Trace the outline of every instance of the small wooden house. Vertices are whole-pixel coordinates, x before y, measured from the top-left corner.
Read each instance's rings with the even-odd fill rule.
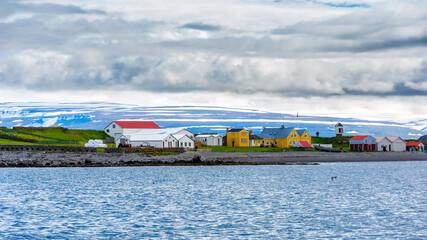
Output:
[[[350,150],[361,151],[376,151],[376,140],[374,137],[367,135],[362,135],[360,136],[355,136],[350,139]]]

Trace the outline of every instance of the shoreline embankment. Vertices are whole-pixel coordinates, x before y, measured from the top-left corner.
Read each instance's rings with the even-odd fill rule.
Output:
[[[155,156],[139,153],[108,153],[86,152],[67,152],[63,153],[30,151],[0,151],[0,167],[97,167],[120,166],[185,166],[189,165],[193,166],[208,165],[294,165],[298,164],[305,165],[315,165],[320,163],[333,162],[368,162],[391,161],[427,161],[427,153],[421,152],[364,152],[360,153],[346,152],[338,153],[316,152],[278,152],[234,153],[196,152],[187,152],[175,155]]]

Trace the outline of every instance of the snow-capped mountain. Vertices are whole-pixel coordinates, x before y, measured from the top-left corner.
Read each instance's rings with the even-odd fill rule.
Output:
[[[98,102],[90,103],[0,103],[0,126],[10,127],[15,126],[60,126],[79,129],[96,129],[101,130],[113,120],[148,120],[155,121],[160,127],[186,127],[194,133],[205,133],[210,132],[225,133],[226,128],[246,128],[258,134],[263,127],[278,127],[283,124],[288,127],[306,128],[313,137],[318,131],[321,136],[329,137],[334,135],[334,125],[340,121],[344,126],[345,135],[369,134],[374,136],[393,135],[400,136],[407,139],[414,138],[427,134],[427,119],[405,123],[401,123],[385,121],[372,121],[349,118],[323,117],[313,116],[298,116],[290,114],[267,112],[256,110],[219,107],[193,106],[165,106],[147,107],[135,105]]]

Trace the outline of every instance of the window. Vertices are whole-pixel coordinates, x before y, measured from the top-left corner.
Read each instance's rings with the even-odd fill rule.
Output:
[[[292,141],[290,139],[289,144],[290,145],[292,145]]]
[[[262,140],[261,143],[264,144],[264,140]]]
[[[106,131],[107,133],[111,131],[109,130],[108,128]]]
[[[185,147],[187,147],[187,142],[185,142]]]
[[[293,141],[293,144],[295,144],[295,141]]]
[[[242,137],[241,142],[242,143],[244,143],[244,139]]]
[[[276,146],[277,145],[277,141],[275,141]]]
[[[242,132],[242,136],[246,136],[246,132]]]
[[[232,133],[232,136],[234,136],[234,133]]]
[[[115,128],[117,126],[114,124],[113,123],[112,128]]]
[[[307,132],[305,132],[305,137],[307,137]]]
[[[181,147],[183,147],[183,143],[181,142],[180,146],[181,144]]]

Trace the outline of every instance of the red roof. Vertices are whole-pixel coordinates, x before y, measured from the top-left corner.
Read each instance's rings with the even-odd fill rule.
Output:
[[[417,146],[421,144],[421,142],[408,142],[407,141],[406,146]]]
[[[157,124],[151,121],[113,121],[121,127],[124,128],[143,129],[162,129]]]
[[[362,140],[370,136],[368,135],[362,135],[358,136],[355,136],[350,139],[351,140]]]
[[[307,148],[311,148],[312,147],[309,143],[308,141],[302,140],[297,141],[304,147]]]

